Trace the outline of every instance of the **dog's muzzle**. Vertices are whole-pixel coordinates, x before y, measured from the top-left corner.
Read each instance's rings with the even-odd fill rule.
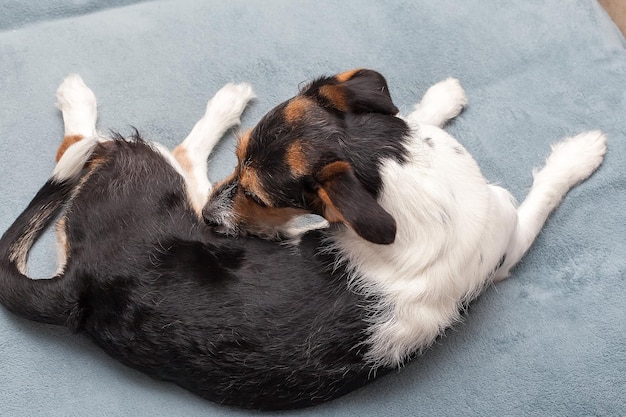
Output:
[[[231,235],[236,233],[236,224],[232,207],[233,198],[237,190],[237,183],[222,186],[214,192],[205,206],[202,211],[203,218],[206,224],[214,229],[218,233]]]

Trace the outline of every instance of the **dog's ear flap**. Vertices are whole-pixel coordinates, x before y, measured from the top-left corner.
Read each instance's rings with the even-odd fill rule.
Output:
[[[319,213],[331,223],[343,222],[349,226],[361,237],[373,243],[380,244],[390,244],[394,242],[396,233],[396,224],[394,218],[378,204],[375,198],[364,188],[356,177],[350,164],[344,161],[335,161],[322,168],[316,176],[316,180],[319,185],[317,193],[321,207]]]
[[[330,77],[317,80],[308,86],[303,93],[304,95],[313,96],[324,106],[343,112],[362,113],[379,113],[389,115],[394,115],[398,113],[397,107],[393,104],[385,78],[378,72],[366,69],[356,69]]]

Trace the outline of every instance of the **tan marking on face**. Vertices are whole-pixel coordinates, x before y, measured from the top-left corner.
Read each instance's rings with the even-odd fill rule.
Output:
[[[340,111],[345,112],[349,110],[349,107],[346,92],[344,87],[340,85],[324,85],[319,88],[319,94],[330,102],[333,107]]]
[[[58,149],[56,156],[56,162],[58,162],[69,147],[75,143],[83,139],[85,137],[82,135],[68,135],[64,137],[64,138]]]
[[[239,177],[240,190],[246,190],[254,194],[259,198],[268,206],[271,206],[271,200],[268,195],[265,191],[260,181],[256,171],[251,167],[248,166],[243,168]]]
[[[236,155],[240,164],[244,161],[247,148],[250,140],[252,129],[250,129],[245,132],[239,137],[236,149]]]
[[[242,171],[240,177],[240,184],[246,189],[255,192],[261,188],[258,177],[255,170],[250,167],[245,167]]]
[[[335,76],[335,79],[340,82],[345,82],[351,79],[357,72],[361,71],[360,67],[359,69],[355,69],[341,73]]]
[[[245,196],[242,191],[239,191],[233,201],[233,211],[242,227],[251,232],[259,234],[272,234],[272,230],[283,225],[291,220],[296,216],[310,213],[303,209],[287,207],[282,208],[270,207],[263,207],[257,204]]]
[[[285,120],[289,123],[294,123],[299,121],[303,119],[307,112],[313,106],[313,102],[307,98],[301,97],[296,97],[290,100],[290,101],[284,109],[284,114]]]
[[[286,161],[290,168],[290,170],[293,176],[298,177],[305,175],[308,171],[308,166],[304,151],[302,145],[301,141],[295,141],[288,146],[286,153]]]

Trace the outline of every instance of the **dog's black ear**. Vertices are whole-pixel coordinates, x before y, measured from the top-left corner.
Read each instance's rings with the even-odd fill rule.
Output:
[[[318,79],[305,88],[302,95],[313,97],[324,107],[329,107],[342,112],[365,113],[380,113],[388,115],[394,115],[398,113],[397,107],[393,104],[385,78],[378,72],[366,69],[357,69],[329,77]]]
[[[349,226],[361,237],[373,243],[380,244],[390,244],[394,242],[396,233],[396,224],[394,218],[378,204],[375,198],[368,192],[364,188],[354,173],[350,164],[344,161],[335,161],[322,168],[315,177],[318,184],[317,195],[321,206],[318,213],[324,217],[331,223],[343,222]]]

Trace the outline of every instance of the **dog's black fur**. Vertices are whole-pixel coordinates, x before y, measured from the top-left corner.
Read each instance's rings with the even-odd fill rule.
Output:
[[[304,236],[296,248],[254,238],[228,239],[214,234],[192,210],[186,196],[182,177],[147,143],[138,138],[128,141],[119,139],[99,144],[77,182],[48,181],[0,241],[0,302],[13,313],[33,320],[67,326],[76,332],[85,333],[114,358],[159,379],[171,381],[203,397],[224,404],[266,410],[309,406],[342,395],[369,381],[374,375],[364,359],[368,306],[375,301],[348,290],[345,270],[331,256],[318,253],[322,237],[313,231]],[[64,208],[69,256],[63,272],[48,280],[32,280],[20,272],[11,255],[25,245],[25,251],[60,209]]]
[[[340,206],[341,218],[337,223],[346,222],[365,239],[378,244],[392,244],[396,233],[395,222],[391,215],[382,209],[376,201],[382,188],[381,167],[383,161],[393,160],[402,164],[407,158],[406,142],[410,135],[410,129],[405,121],[395,116],[398,111],[392,100],[384,76],[372,70],[361,69],[332,76],[321,77],[308,84],[293,98],[282,103],[267,113],[249,133],[241,138],[238,151],[239,162],[235,173],[214,187],[211,198],[203,211],[204,220],[210,224],[220,225],[224,206],[243,205],[238,214],[247,211],[242,200],[250,200],[261,208],[237,219],[239,225],[271,223],[262,212],[271,212],[269,217],[276,218],[279,208],[293,208],[323,216],[333,223],[325,213],[329,204],[319,197],[320,189],[333,196],[333,206]],[[243,171],[253,171],[258,185],[265,188],[264,201],[242,182]]]

